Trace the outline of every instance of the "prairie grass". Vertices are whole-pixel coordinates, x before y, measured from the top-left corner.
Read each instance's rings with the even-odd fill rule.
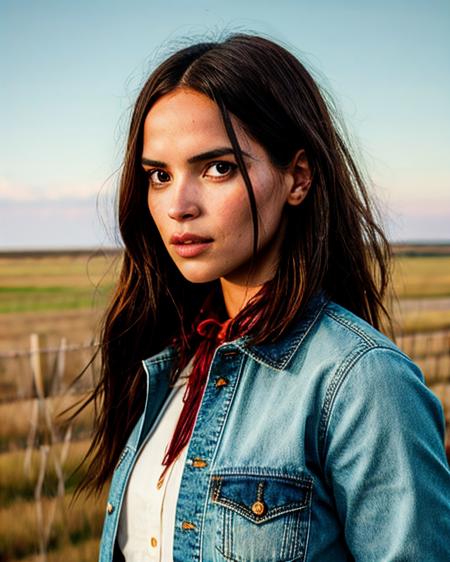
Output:
[[[97,560],[99,547],[99,539],[89,539],[78,543],[63,545],[56,550],[50,552],[47,556],[47,562],[92,562]],[[21,559],[21,562],[42,562],[42,557],[39,555],[33,555]]]
[[[49,338],[43,336],[38,339],[41,350],[40,361],[45,390],[45,394],[79,393],[90,390],[96,383],[99,370],[99,357],[95,357],[98,347],[92,342],[86,342],[81,345],[65,341],[63,353],[59,353],[61,342],[53,346]],[[35,391],[30,353],[27,349],[16,355],[2,356],[0,351],[0,402],[31,398],[35,397]],[[80,379],[76,379],[84,370],[84,374]],[[64,364],[62,371],[60,369],[62,360]]]
[[[449,354],[450,348],[450,330],[445,331],[425,332],[404,333],[396,338],[396,344],[407,354],[416,360],[420,358],[429,357],[434,357]]]
[[[415,362],[420,368],[425,378],[427,385],[431,385],[439,383],[444,383],[450,385],[450,352],[445,355],[437,356],[426,356],[415,360]]]
[[[397,256],[394,261],[394,267],[393,278],[395,290],[398,296],[402,298],[412,298],[441,297],[450,296],[450,256],[422,257],[405,257]]]
[[[96,255],[88,253],[75,256],[71,255],[30,256],[17,258],[0,256],[0,286],[21,286],[44,287],[48,286],[91,287],[110,283],[116,278],[118,263],[120,255]]]
[[[43,498],[43,505],[44,519],[48,517],[51,509],[55,507],[56,511],[49,542],[49,550],[62,549],[54,559],[67,561],[61,555],[65,548],[70,548],[68,544],[79,545],[88,540],[92,541],[100,536],[105,511],[106,491],[98,498],[81,498],[72,503],[73,495],[68,493],[60,503],[59,499],[49,498]],[[34,500],[28,501],[21,499],[6,507],[0,508],[0,551],[2,555],[2,560],[11,560],[37,554],[39,545],[39,533],[36,514],[36,505]],[[94,552],[93,544],[89,544],[89,552]],[[96,560],[94,556],[91,560]],[[75,555],[72,551],[71,556]]]
[[[24,470],[24,465],[26,453],[24,449],[0,454],[0,505],[7,505],[20,498],[29,500],[34,497],[34,493],[39,471],[41,454],[39,449],[33,449],[31,456],[30,469],[27,475]],[[83,458],[89,445],[89,440],[70,443],[68,455],[63,467],[66,491],[72,491],[80,481],[85,473],[85,466],[81,467],[77,472],[73,474]],[[58,444],[51,449],[43,486],[43,494],[50,497],[56,495],[57,489],[57,476],[52,459],[54,454],[59,458],[62,444]]]
[[[87,308],[87,309],[53,311],[10,313],[0,314],[0,352],[9,352],[13,350],[25,350],[29,349],[31,333],[45,334],[49,345],[58,346],[62,337],[66,338],[70,344],[81,344],[91,340],[101,315],[103,311],[97,309]]]
[[[17,313],[31,311],[35,312],[53,310],[77,309],[103,307],[110,293],[112,285],[109,285],[101,289],[66,287],[62,286],[44,287],[23,286],[19,287],[10,286],[6,287],[0,287],[0,313]]]
[[[6,402],[0,404],[0,451],[10,450],[25,447],[30,430],[30,418],[34,403],[33,399]],[[46,399],[49,408],[53,413],[52,417],[56,430],[60,435],[66,427],[68,416],[63,417],[59,415],[65,410],[82,399],[86,398],[86,394],[79,395],[64,395],[51,397]],[[89,404],[76,419],[73,425],[73,438],[87,437],[92,427],[93,406]]]
[[[447,426],[450,430],[450,383],[437,383],[430,386],[431,389],[434,393],[440,400],[443,406]]]
[[[36,312],[54,310],[93,308],[103,308],[117,276],[117,256],[91,256],[87,254],[76,256],[47,256],[16,258],[10,258],[0,257],[0,313],[17,313],[29,311]]]
[[[403,313],[399,323],[401,327],[401,331],[405,334],[413,334],[419,332],[431,332],[441,330],[450,330],[450,309],[448,310],[421,310]]]

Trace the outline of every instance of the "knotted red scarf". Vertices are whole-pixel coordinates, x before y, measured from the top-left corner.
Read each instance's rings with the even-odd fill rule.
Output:
[[[216,348],[226,339],[227,329],[232,319],[220,323],[217,319],[209,318],[200,322],[196,328],[196,332],[201,338],[194,356],[192,370],[189,376],[183,399],[183,407],[173,435],[162,462],[164,468],[158,483],[158,487],[162,485],[166,472],[188,443],[192,433],[204,390],[210,365]]]

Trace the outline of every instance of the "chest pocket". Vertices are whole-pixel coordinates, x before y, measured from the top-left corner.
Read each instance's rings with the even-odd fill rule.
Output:
[[[216,508],[217,524],[216,549],[224,559],[239,562],[302,562],[305,558],[309,531],[312,489],[312,481],[307,478],[261,474],[240,474],[216,474],[212,476],[211,499]]]

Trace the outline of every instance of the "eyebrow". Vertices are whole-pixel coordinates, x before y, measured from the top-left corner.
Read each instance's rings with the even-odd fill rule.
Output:
[[[227,155],[234,155],[234,150],[230,147],[222,147],[196,155],[191,157],[186,161],[190,164],[193,164],[199,162]],[[166,168],[169,166],[164,162],[150,159],[143,157],[141,161],[142,165],[146,165],[151,166],[162,168]],[[249,158],[254,159],[251,155],[244,151],[241,151],[243,155]]]

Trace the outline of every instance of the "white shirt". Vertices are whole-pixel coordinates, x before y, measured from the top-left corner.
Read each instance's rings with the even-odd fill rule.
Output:
[[[167,471],[162,485],[158,490],[157,483],[164,468],[161,463],[172,437],[183,406],[183,397],[186,387],[187,379],[192,367],[192,360],[180,375],[160,412],[131,473],[120,516],[118,531],[118,542],[126,562],[134,562],[159,561],[168,562],[173,560],[173,540],[177,499],[187,451],[187,445]]]

